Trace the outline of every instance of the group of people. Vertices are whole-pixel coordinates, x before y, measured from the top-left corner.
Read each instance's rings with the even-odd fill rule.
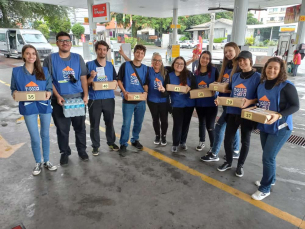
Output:
[[[23,46],[22,55],[25,65],[13,69],[11,87],[13,98],[17,91],[46,91],[45,101],[19,102],[20,115],[24,115],[26,125],[30,134],[32,150],[36,161],[36,165],[33,171],[33,175],[39,175],[43,164],[49,171],[58,169],[49,160],[50,145],[49,140],[49,128],[52,114],[54,123],[56,127],[58,144],[61,155],[60,164],[67,165],[71,151],[69,144],[69,134],[71,122],[75,132],[76,147],[80,158],[85,161],[89,159],[86,149],[86,137],[85,116],[65,117],[63,105],[68,101],[75,98],[82,98],[83,102],[88,108],[90,124],[90,136],[92,144],[92,155],[97,156],[100,151],[100,139],[99,126],[102,113],[105,121],[107,143],[110,149],[118,152],[121,157],[126,157],[129,138],[132,145],[138,150],[142,150],[143,146],[139,141],[146,108],[146,101],[131,101],[127,99],[129,93],[134,92],[147,94],[147,102],[152,118],[155,135],[154,144],[163,146],[167,145],[168,114],[171,113],[173,118],[172,141],[171,153],[175,156],[184,157],[187,149],[187,139],[190,123],[195,108],[199,122],[199,143],[195,150],[202,151],[205,146],[205,134],[207,130],[209,138],[209,151],[199,159],[205,162],[219,161],[218,154],[223,141],[225,152],[225,162],[216,169],[222,172],[232,168],[233,158],[238,159],[235,175],[241,177],[245,174],[243,169],[250,147],[251,132],[255,128],[259,128],[263,157],[263,178],[255,183],[260,188],[252,195],[252,199],[261,200],[270,194],[270,187],[275,184],[276,170],[275,157],[289,137],[293,128],[292,116],[299,108],[298,94],[293,84],[287,80],[287,74],[285,64],[281,59],[274,57],[268,60],[261,74],[254,70],[251,52],[241,51],[234,42],[227,43],[224,48],[224,56],[220,72],[212,65],[212,54],[208,51],[203,51],[198,60],[198,67],[193,73],[187,69],[187,65],[198,59],[194,58],[186,62],[182,56],[176,58],[170,66],[163,66],[161,54],[157,53],[152,54],[151,67],[141,64],[147,49],[142,45],[136,45],[134,49],[134,59],[130,60],[121,49],[120,54],[125,58],[126,62],[122,64],[117,75],[112,63],[105,59],[110,46],[104,41],[95,42],[96,59],[85,63],[81,56],[70,52],[71,46],[71,39],[68,33],[61,32],[56,35],[56,43],[60,51],[52,54],[44,60],[42,68],[36,49],[30,45]],[[215,124],[218,108],[217,96],[243,98],[243,108],[256,105],[264,109],[276,111],[267,124],[258,124],[252,121],[241,118],[241,108],[223,106],[222,113]],[[114,130],[115,96],[113,90],[93,90],[92,84],[97,81],[115,81],[121,90],[123,123],[121,128],[120,147],[115,144],[116,139]],[[224,93],[215,93],[213,97],[190,99],[189,91],[193,89],[208,88],[210,83],[216,82],[229,83],[229,89]],[[167,91],[167,84],[187,86],[187,93]],[[134,120],[131,139],[130,132],[132,116]],[[37,123],[38,114],[40,119],[40,136]],[[41,156],[40,145],[40,137],[42,142],[43,160]]]

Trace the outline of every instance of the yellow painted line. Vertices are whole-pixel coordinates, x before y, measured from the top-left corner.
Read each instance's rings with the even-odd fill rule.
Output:
[[[1,80],[0,81],[1,83],[5,84],[7,83]]]
[[[10,87],[10,84],[5,84],[5,85]]]
[[[251,196],[234,188],[219,181],[201,173],[179,162],[164,155],[149,148],[144,147],[143,151],[147,152],[148,154],[175,167],[192,175],[200,178],[207,183],[228,193],[234,196],[267,212],[275,216],[296,226],[301,229],[305,229],[305,222],[301,219],[268,204],[261,201],[252,200]],[[105,128],[100,126],[100,130],[105,133]],[[85,124],[90,125],[90,123],[87,119]],[[117,138],[121,136],[116,133]]]

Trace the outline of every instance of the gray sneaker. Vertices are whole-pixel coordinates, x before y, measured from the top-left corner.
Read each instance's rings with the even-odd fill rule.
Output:
[[[178,152],[178,147],[176,146],[172,146],[171,153],[172,151],[173,156],[180,157],[186,157],[186,155],[180,152]]]
[[[57,170],[57,166],[52,165],[52,163],[48,161],[44,163],[44,167],[49,170],[52,171],[53,171]]]
[[[36,163],[36,164],[32,173],[34,176],[39,175],[41,173],[41,169],[42,163]]]
[[[186,144],[187,143],[183,143],[179,145],[182,150],[187,150],[188,148]]]
[[[173,153],[177,153],[178,151],[178,147],[176,146],[172,146],[171,151]]]

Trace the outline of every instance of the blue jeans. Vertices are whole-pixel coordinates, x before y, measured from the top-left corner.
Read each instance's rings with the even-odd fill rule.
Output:
[[[226,127],[227,124],[225,119],[227,114],[226,111],[227,107],[225,106],[223,106],[223,112],[219,119],[218,120],[215,126],[214,139],[214,143],[212,149],[213,154],[218,155],[221,145],[223,141]],[[237,131],[234,138],[233,147],[234,151],[239,151],[240,146],[239,139],[239,132],[237,129]]]
[[[264,132],[260,132],[261,145],[263,150],[263,176],[261,181],[261,185],[258,190],[264,193],[266,193],[270,192],[270,190],[271,184],[275,183],[276,177],[276,157],[278,153],[282,147],[288,139],[290,137],[292,130],[288,130],[286,127],[278,131],[278,135],[270,134],[268,134]]]
[[[139,135],[141,130],[146,108],[146,104],[145,101],[143,101],[136,104],[123,103],[122,105],[123,121],[122,129],[121,130],[120,145],[124,145],[127,146],[129,138],[131,121],[133,115],[134,113],[134,124],[132,132],[132,137],[130,141],[133,143],[137,140],[139,139]]]
[[[299,65],[294,65],[293,72],[293,76],[296,76],[297,74],[297,72]]]
[[[38,119],[38,114],[29,115],[25,115],[24,117],[26,125],[28,129],[31,139],[31,146],[34,156],[36,163],[41,163],[42,161],[41,157],[40,142],[40,138],[41,136],[43,153],[44,162],[50,161],[49,160],[50,147],[49,134],[49,130],[51,119],[51,113],[47,113],[49,114],[39,114],[40,120],[40,137],[39,134],[38,124],[37,117]]]

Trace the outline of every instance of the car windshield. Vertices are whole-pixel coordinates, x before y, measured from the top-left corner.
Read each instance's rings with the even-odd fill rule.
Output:
[[[23,37],[26,43],[48,43],[44,36],[41,34],[22,34]]]

